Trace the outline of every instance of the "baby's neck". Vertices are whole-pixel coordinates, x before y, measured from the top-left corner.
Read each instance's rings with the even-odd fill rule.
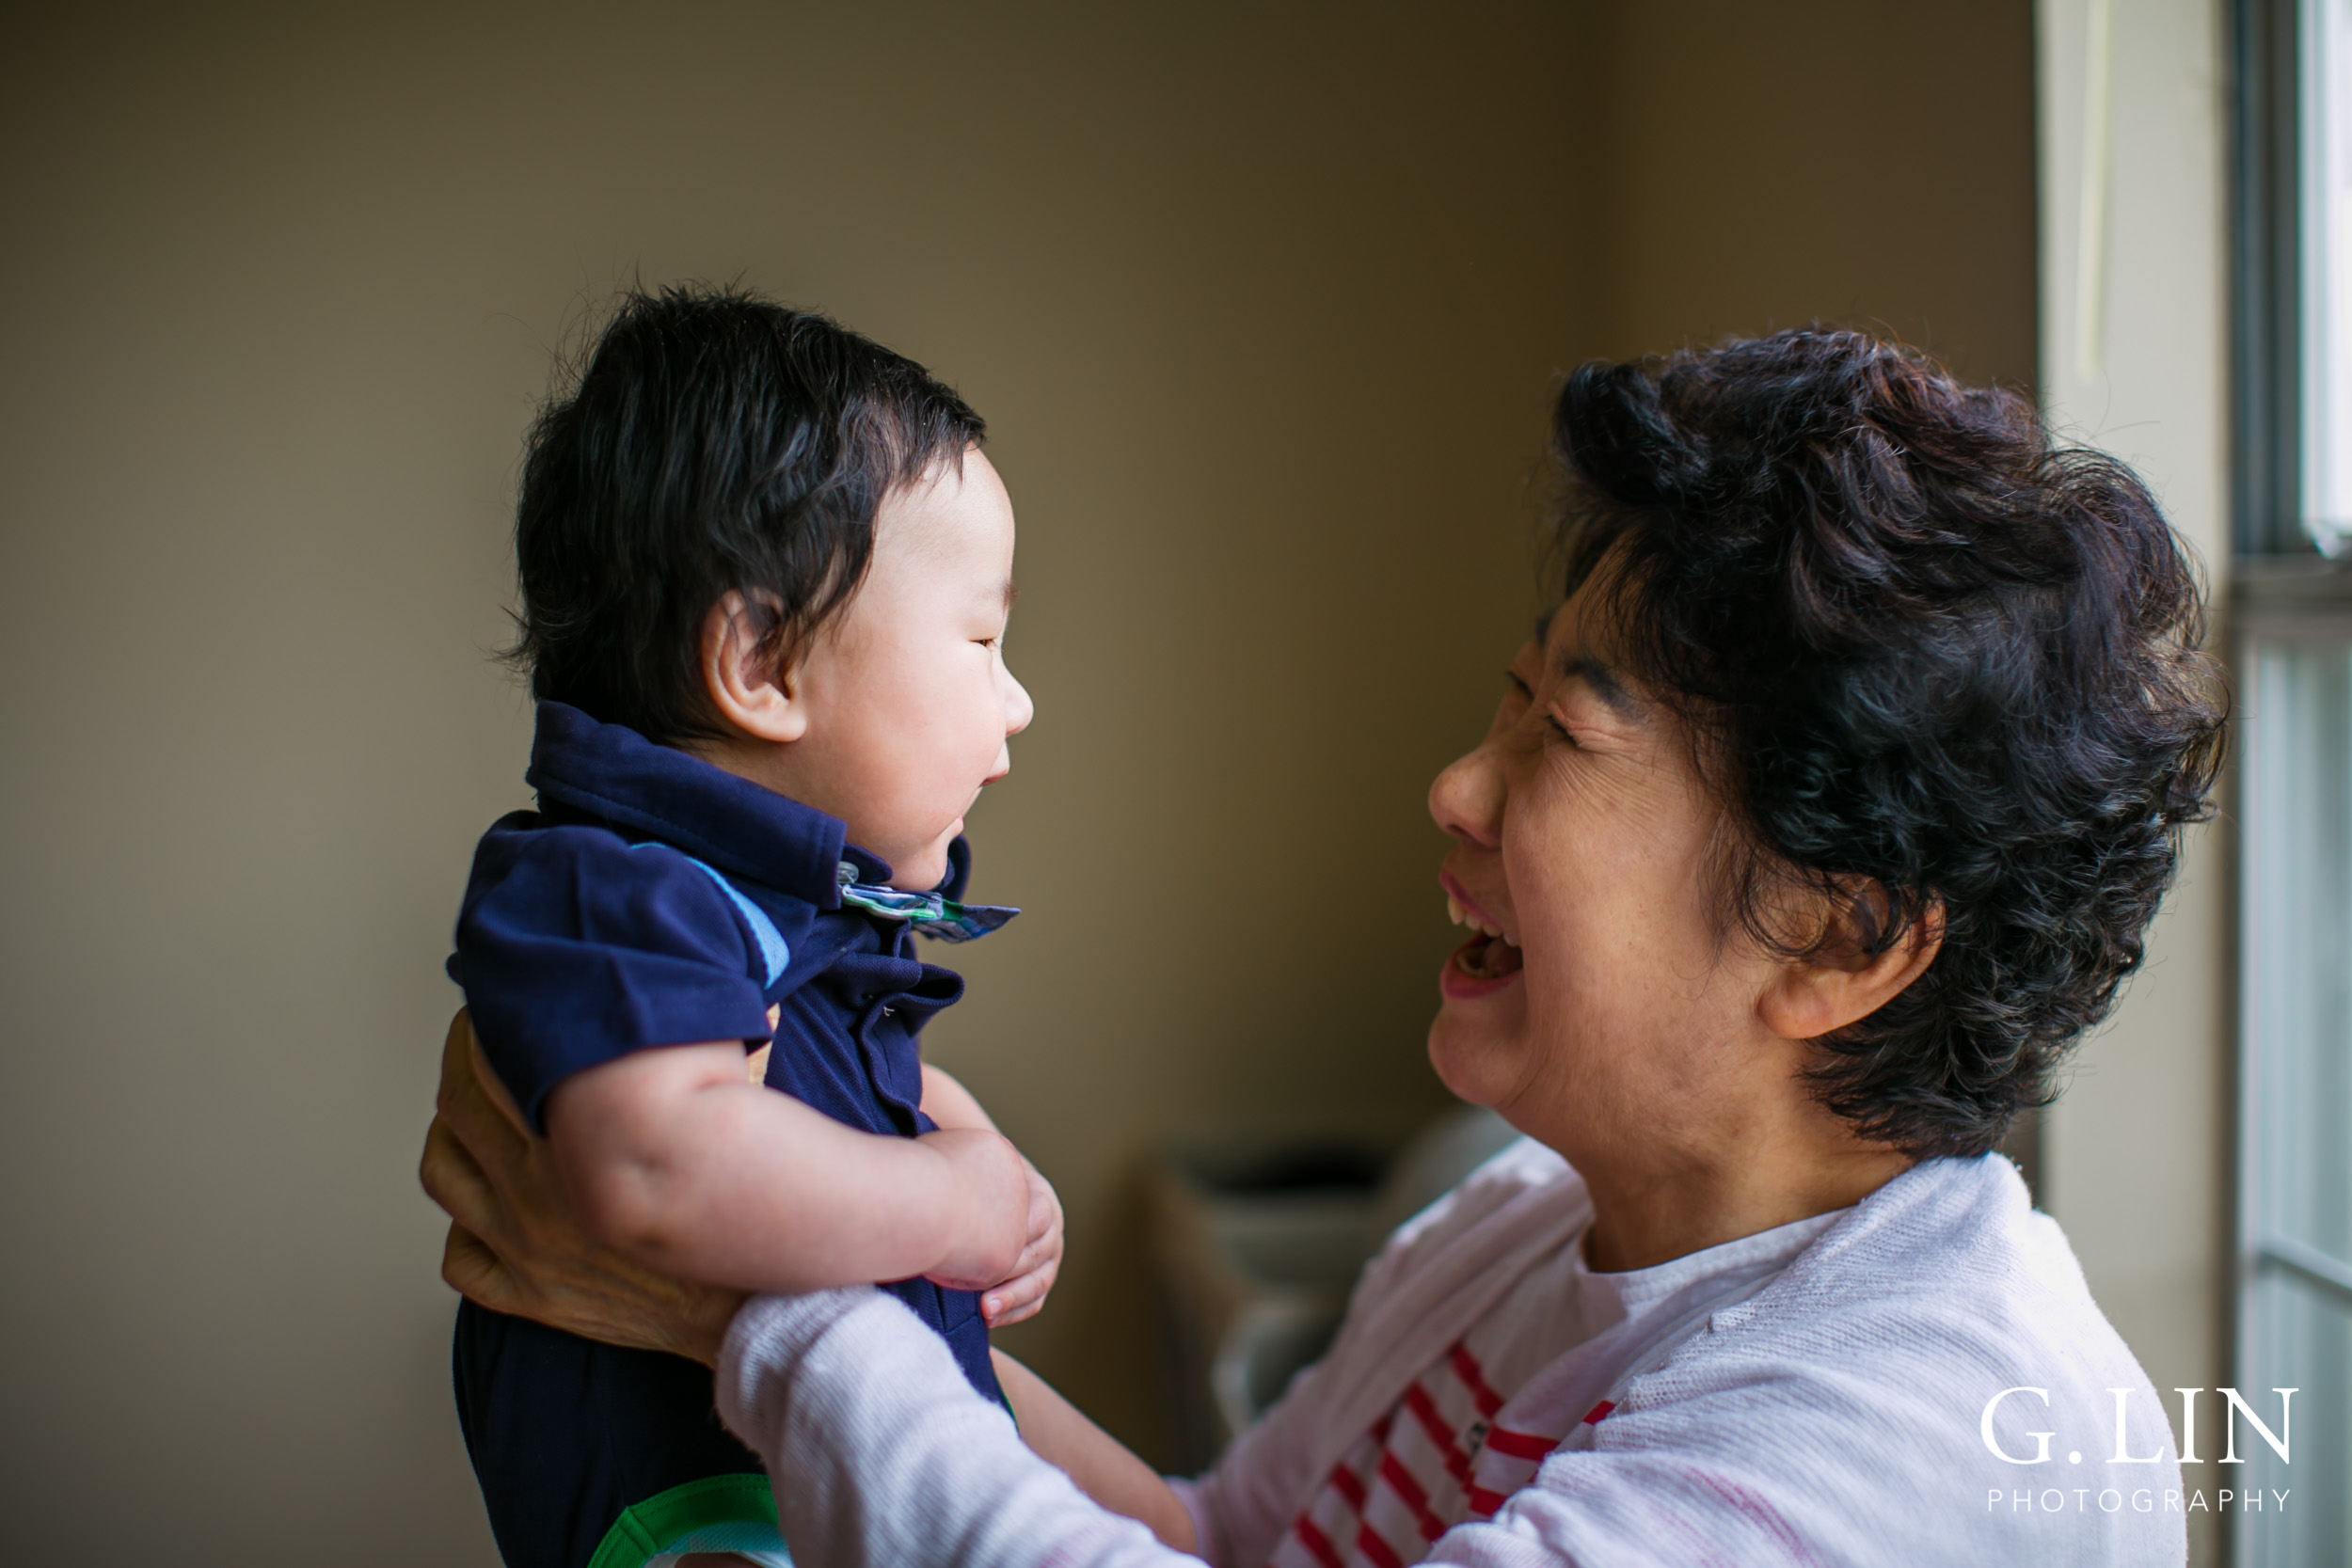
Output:
[[[701,761],[769,791],[818,810],[824,810],[793,784],[792,770],[785,762],[783,747],[750,736],[699,736],[675,742],[675,748]]]
[[[843,822],[849,842],[888,863],[895,871],[890,885],[901,891],[927,892],[939,879],[911,883],[904,873],[919,874],[921,854],[892,853],[889,846],[861,840],[846,801],[837,804],[834,797],[847,792],[821,788],[822,781],[803,776],[809,770],[795,767],[787,747],[751,736],[697,737],[676,743],[676,749],[793,802]]]

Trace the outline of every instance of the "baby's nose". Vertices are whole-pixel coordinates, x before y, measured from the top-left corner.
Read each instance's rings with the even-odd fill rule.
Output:
[[[1018,734],[1026,729],[1034,718],[1034,704],[1023,684],[1008,672],[1005,677],[1009,688],[1006,702],[1007,736]]]

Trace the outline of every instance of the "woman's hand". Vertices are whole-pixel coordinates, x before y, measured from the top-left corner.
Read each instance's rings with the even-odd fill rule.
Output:
[[[712,1366],[728,1324],[745,1298],[741,1292],[683,1282],[630,1264],[587,1239],[543,1140],[533,1136],[482,1054],[464,1010],[453,1018],[445,1043],[437,1108],[419,1169],[424,1190],[453,1219],[442,1268],[443,1279],[468,1298],[489,1309],[529,1318],[598,1341],[677,1354]]]

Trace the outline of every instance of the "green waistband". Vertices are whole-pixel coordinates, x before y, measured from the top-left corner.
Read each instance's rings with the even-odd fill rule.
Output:
[[[772,1535],[779,1520],[768,1476],[749,1473],[707,1478],[675,1487],[626,1509],[602,1539],[588,1568],[641,1568],[693,1532],[729,1525],[763,1527]],[[997,1402],[1019,1430],[1009,1401],[999,1391]],[[772,1544],[782,1550],[780,1537]]]
[[[688,1534],[715,1526],[730,1524],[777,1526],[777,1513],[767,1475],[755,1473],[710,1477],[672,1488],[625,1510],[600,1543],[588,1568],[639,1568]]]

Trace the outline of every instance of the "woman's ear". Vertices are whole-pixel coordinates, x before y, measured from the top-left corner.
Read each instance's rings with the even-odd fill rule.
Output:
[[[1897,996],[1927,970],[1940,949],[1945,925],[1942,900],[1931,896],[1891,942],[1880,948],[1879,936],[1898,909],[1885,889],[1876,882],[1856,882],[1840,888],[1820,940],[1813,951],[1783,965],[1757,1003],[1757,1017],[1774,1036],[1804,1041],[1832,1034],[1869,1015]]]
[[[710,609],[702,628],[698,649],[706,695],[723,723],[748,738],[780,744],[799,740],[808,729],[807,706],[798,694],[797,668],[780,666],[764,642],[780,615],[780,605],[755,601],[739,591],[729,591]]]

